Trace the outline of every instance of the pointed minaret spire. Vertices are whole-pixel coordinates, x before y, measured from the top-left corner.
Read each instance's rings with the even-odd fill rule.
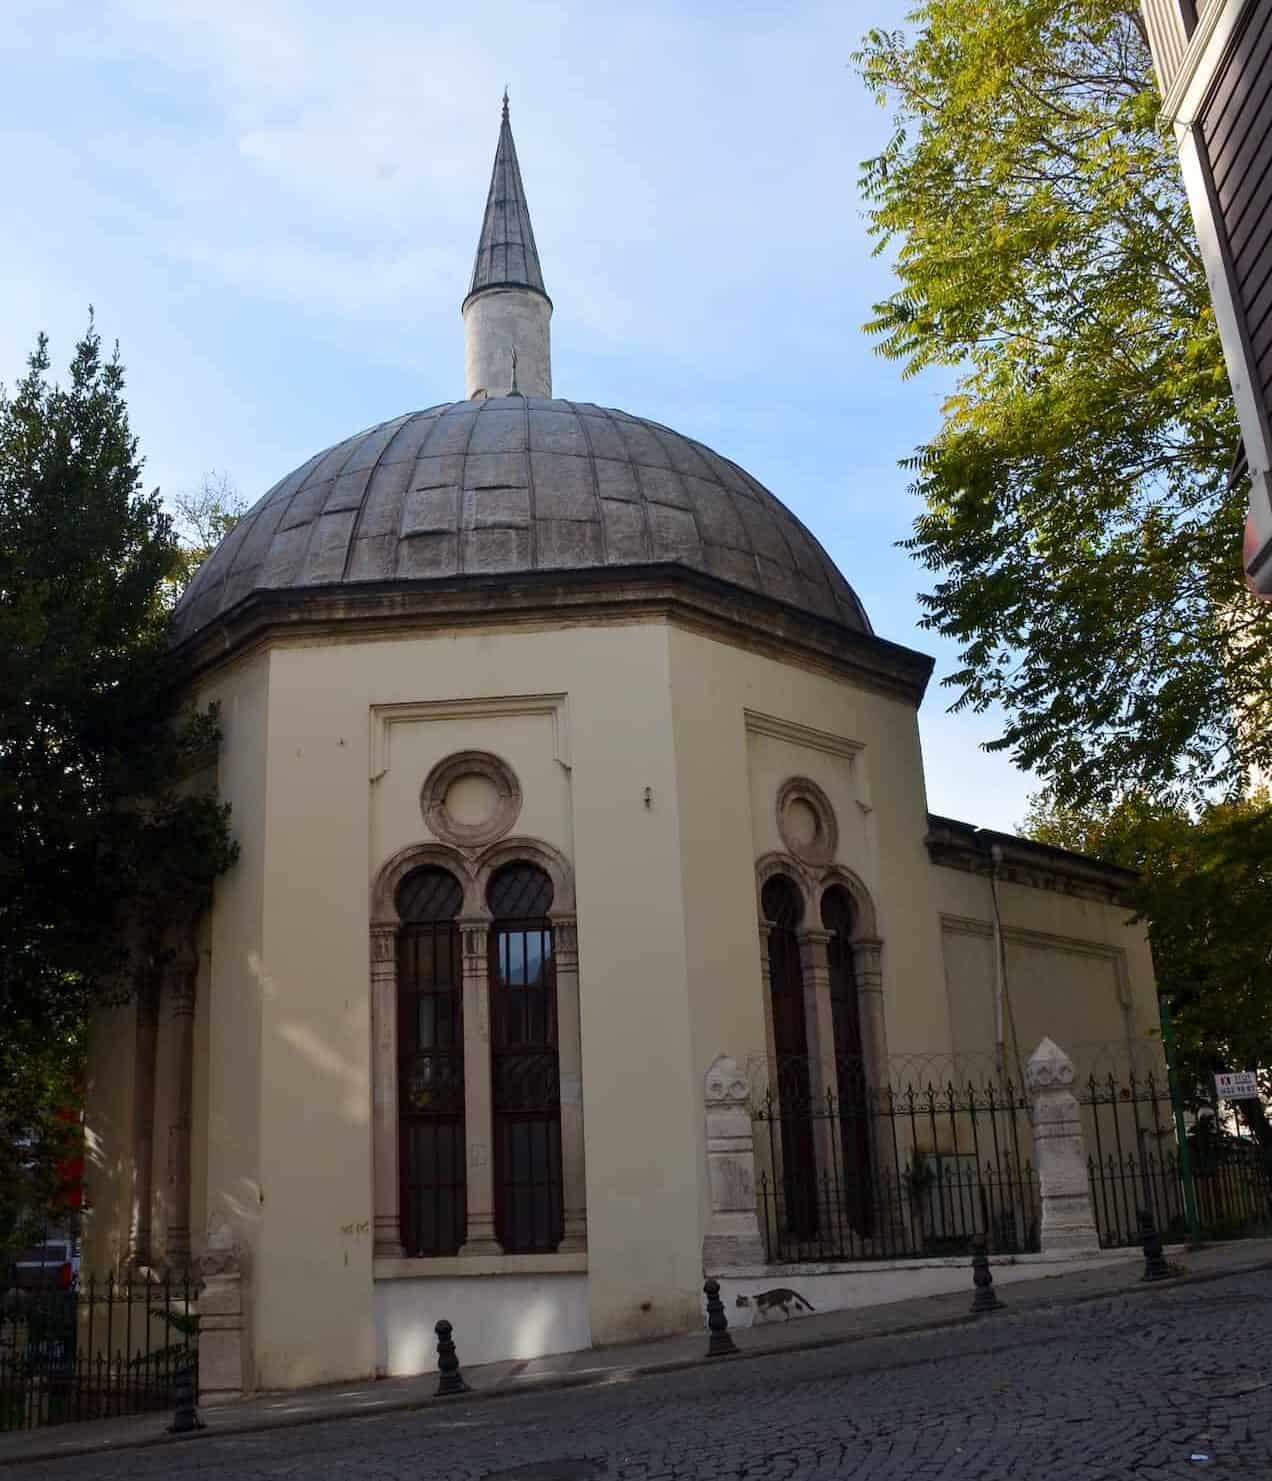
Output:
[[[551,396],[549,320],[553,309],[544,284],[509,119],[508,93],[505,87],[502,103],[502,118],[489,191],[469,291],[462,307],[467,341],[467,396],[508,394],[509,350],[516,350],[520,393],[531,396]]]

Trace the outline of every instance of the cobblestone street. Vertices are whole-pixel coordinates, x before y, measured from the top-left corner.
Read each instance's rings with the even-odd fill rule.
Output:
[[[1084,1480],[1272,1475],[1272,1364],[1269,1360],[1272,1273],[1265,1272],[1041,1313],[999,1313],[975,1326],[738,1361],[602,1387],[512,1397],[223,1438],[22,1467],[21,1476],[49,1481],[215,1476],[230,1481],[290,1477],[314,1481],[417,1481],[428,1478],[558,1481],[587,1476],[648,1481],[712,1481],[716,1478],[935,1478],[1080,1477]]]

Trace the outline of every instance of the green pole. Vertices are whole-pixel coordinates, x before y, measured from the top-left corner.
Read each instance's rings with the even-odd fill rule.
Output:
[[[1168,999],[1163,997],[1159,1000],[1161,1024],[1168,1071],[1168,1079],[1177,1140],[1179,1169],[1190,1244],[1199,1245],[1201,1239],[1191,1155],[1184,1122],[1177,1067],[1176,1043]]]

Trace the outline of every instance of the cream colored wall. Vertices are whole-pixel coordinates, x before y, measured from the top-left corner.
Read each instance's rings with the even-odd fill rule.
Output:
[[[409,842],[427,840],[418,793],[430,764],[453,750],[478,746],[506,756],[519,771],[526,801],[516,834],[535,834],[573,854],[577,880],[592,1332],[598,1341],[696,1324],[701,1280],[697,1150],[684,1131],[701,1120],[701,1090],[691,1069],[677,807],[666,629],[649,625],[279,647],[270,659],[266,830],[260,870],[264,923],[258,973],[261,1212],[252,1279],[257,1307],[257,1364],[261,1386],[288,1386],[370,1373],[375,1361],[372,1303],[368,934],[370,881],[385,858]],[[390,726],[389,769],[372,784],[371,712],[383,706],[456,703],[523,695],[562,695],[568,766],[557,758],[550,718],[516,713],[408,720]],[[650,1220],[651,1198],[661,1199],[658,1219]]]
[[[220,797],[231,804],[231,829],[241,848],[238,864],[216,884],[212,911],[202,927],[194,1042],[191,1148],[191,1236],[194,1253],[202,1250],[209,1221],[230,1224],[247,1249],[254,1248],[260,1211],[257,1179],[259,994],[268,657],[262,655],[227,668],[192,697],[199,707],[219,703],[223,740],[215,778]],[[84,1252],[89,1269],[103,1270],[118,1263],[126,1251],[136,1179],[133,1163],[133,1101],[136,1070],[136,1008],[133,1002],[96,1014],[90,1030],[86,1095],[86,1190],[89,1203]],[[170,1013],[166,999],[160,1005],[157,1040],[152,1175],[152,1251],[160,1256],[171,1209],[166,1190],[169,1165],[169,1130],[175,1094]]]
[[[199,960],[193,1025],[190,1150],[190,1231],[193,1250],[202,1250],[208,1223],[208,1155],[210,1070],[209,1055],[213,917],[210,911],[200,923],[198,935]]]
[[[884,1000],[890,1052],[949,1051],[948,1010],[942,986],[940,940],[925,848],[926,813],[915,709],[905,703],[807,669],[789,665],[674,627],[670,634],[684,898],[691,997],[693,1075],[698,1088],[716,1054],[727,1053],[741,1064],[765,1054],[764,1007],[761,990],[755,864],[763,854],[785,850],[776,822],[776,791],[792,775],[806,776],[821,785],[836,809],[840,839],[836,862],[858,874],[874,900],[881,939]],[[862,748],[850,759],[819,737],[791,738],[748,728],[746,710],[783,722],[773,729],[805,730]],[[704,1120],[700,1109],[691,1119],[699,1164],[705,1163]],[[706,1221],[708,1188],[700,1177],[701,1218]]]
[[[1013,1023],[1021,1061],[1026,1060],[1043,1036],[1050,1036],[1073,1057],[1080,1076],[1109,1061],[1128,1041],[1150,1039],[1160,1031],[1150,951],[1143,926],[1130,926],[1128,908],[1004,880],[999,885],[1000,909],[1006,946],[1009,1070],[1018,1078],[1010,1030]],[[957,1053],[987,1063],[993,1054],[995,1038],[995,971],[992,894],[988,877],[938,865],[932,871],[943,931],[946,978]]]
[[[703,1074],[717,1051],[741,1058],[764,1052],[755,894],[755,862],[765,853],[785,850],[776,822],[777,789],[792,775],[807,776],[824,788],[836,810],[840,837],[836,861],[858,875],[874,900],[883,947],[884,994],[891,1051],[947,1050],[950,1030],[941,980],[940,945],[925,848],[926,810],[915,710],[902,701],[675,628],[672,639],[677,755],[684,817],[686,904],[693,967],[696,1068]],[[747,727],[746,710],[862,747],[852,760],[826,749],[818,737],[784,738]]]

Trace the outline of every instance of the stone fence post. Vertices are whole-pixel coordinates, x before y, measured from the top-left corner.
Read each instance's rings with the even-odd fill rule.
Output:
[[[1044,1037],[1025,1067],[1025,1080],[1032,1104],[1035,1164],[1039,1180],[1042,1209],[1040,1247],[1042,1254],[1093,1252],[1099,1250],[1099,1238],[1093,1212],[1080,1107],[1072,1091],[1075,1066],[1055,1041]]]
[[[229,1227],[224,1225],[209,1234],[207,1248],[197,1264],[202,1283],[197,1302],[199,1317],[199,1402],[205,1405],[239,1398],[253,1391],[251,1360],[244,1297],[243,1262]]]
[[[704,1271],[709,1274],[728,1267],[763,1265],[767,1261],[757,1215],[754,1149],[748,1078],[731,1058],[720,1054],[712,1064],[705,1078],[706,1141],[711,1209],[703,1246]]]

